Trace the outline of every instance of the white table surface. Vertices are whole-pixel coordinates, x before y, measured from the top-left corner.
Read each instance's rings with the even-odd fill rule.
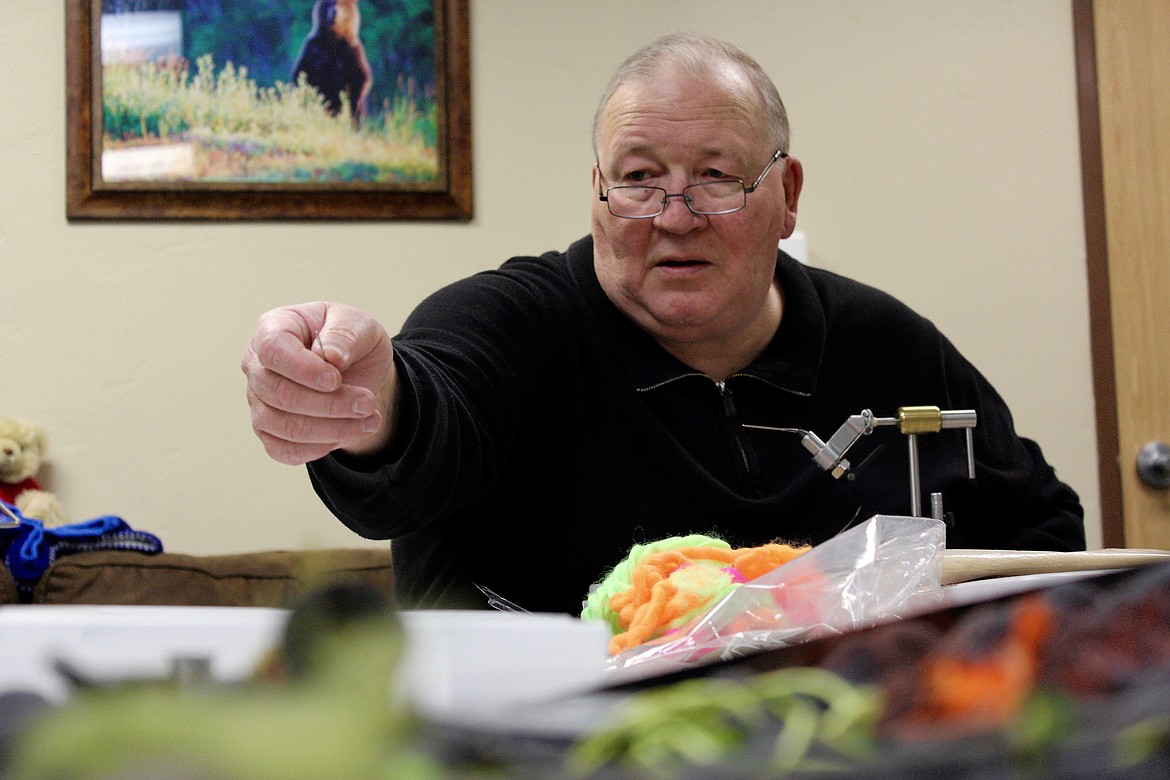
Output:
[[[100,681],[168,677],[177,659],[195,659],[208,662],[211,679],[230,683],[250,676],[263,654],[278,643],[286,615],[283,610],[262,608],[45,605],[8,605],[0,608],[0,690],[27,690],[57,702],[70,696],[72,688],[55,666],[60,660],[89,679]]]
[[[211,681],[227,683],[243,681],[253,674],[266,653],[278,646],[288,612],[270,608],[43,605],[9,605],[0,607],[0,692],[22,690],[59,702],[68,699],[74,688],[57,666],[62,661],[87,680],[98,682],[168,678],[185,658],[206,666]],[[475,611],[415,611],[400,613],[406,638],[400,679],[387,684],[400,686],[419,708],[435,714],[494,708],[544,699],[593,687],[601,682],[607,651],[608,631],[604,624],[580,621],[569,616]]]

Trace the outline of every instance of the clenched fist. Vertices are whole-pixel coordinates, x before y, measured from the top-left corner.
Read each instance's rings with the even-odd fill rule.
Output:
[[[270,457],[284,464],[297,465],[312,461],[340,448],[358,454],[375,452],[389,442],[396,380],[390,337],[377,319],[358,309],[337,303],[315,302],[273,309],[261,316],[240,364],[247,379],[247,394],[253,428]]]

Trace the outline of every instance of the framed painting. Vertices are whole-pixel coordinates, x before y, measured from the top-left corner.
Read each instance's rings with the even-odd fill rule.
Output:
[[[67,217],[71,220],[469,220],[472,214],[468,0],[281,0],[66,0],[67,136]]]

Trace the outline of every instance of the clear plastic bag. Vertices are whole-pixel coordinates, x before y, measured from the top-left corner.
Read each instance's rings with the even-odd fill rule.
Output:
[[[782,647],[856,629],[923,611],[942,598],[940,579],[945,540],[944,523],[930,518],[878,515],[816,547],[763,576],[739,586],[688,625],[611,657],[606,668],[612,678],[643,677],[727,659],[751,652]]]

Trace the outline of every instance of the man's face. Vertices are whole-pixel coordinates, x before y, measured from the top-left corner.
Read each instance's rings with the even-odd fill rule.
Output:
[[[623,219],[610,214],[606,204],[594,198],[592,217],[596,270],[601,286],[616,306],[669,349],[671,345],[736,344],[747,336],[769,339],[779,320],[778,291],[773,289],[777,244],[793,230],[802,175],[798,161],[779,160],[740,212],[713,216],[694,215],[680,198],[672,198],[661,215],[648,219]],[[620,185],[658,186],[673,194],[693,183],[735,177],[750,186],[776,150],[764,143],[753,95],[733,71],[721,80],[701,79],[668,69],[643,83],[629,83],[616,91],[604,109],[598,136],[599,167],[593,171],[593,191]]]

